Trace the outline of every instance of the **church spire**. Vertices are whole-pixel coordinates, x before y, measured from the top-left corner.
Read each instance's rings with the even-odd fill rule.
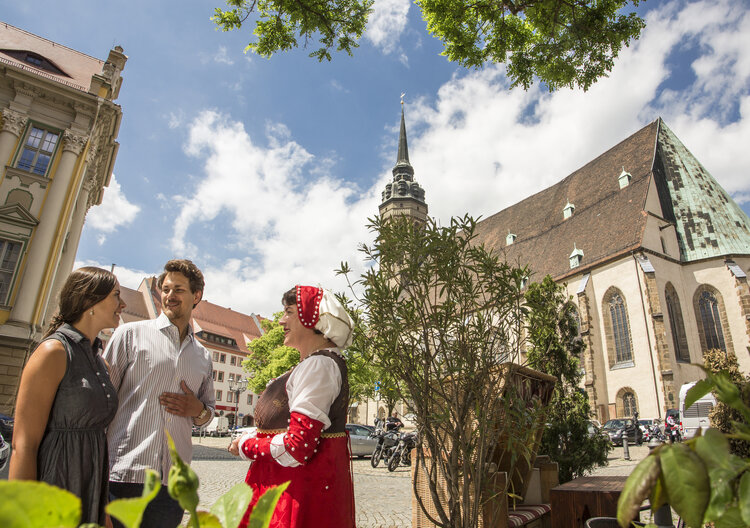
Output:
[[[402,93],[401,108],[401,114],[400,133],[398,150],[397,159],[397,165],[403,163],[409,166],[409,160],[407,140],[405,121],[404,110],[403,94]]]
[[[393,181],[387,184],[382,194],[382,201],[379,207],[380,216],[387,218],[397,215],[407,215],[422,223],[426,221],[428,208],[425,199],[425,193],[421,186],[414,179],[414,170],[409,161],[404,108],[403,93],[401,99],[401,116],[399,141],[396,165],[392,169]]]

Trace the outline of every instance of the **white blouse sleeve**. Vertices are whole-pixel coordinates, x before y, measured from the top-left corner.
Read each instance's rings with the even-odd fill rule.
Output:
[[[340,369],[334,360],[326,356],[319,355],[307,358],[294,369],[287,382],[286,388],[289,401],[290,412],[297,412],[305,415],[324,424],[323,429],[327,428],[332,424],[328,415],[331,406],[340,391],[342,382]]]

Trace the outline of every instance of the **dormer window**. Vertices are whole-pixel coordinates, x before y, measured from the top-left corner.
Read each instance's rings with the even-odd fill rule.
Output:
[[[625,171],[624,166],[620,175],[618,179],[620,189],[621,189],[629,185],[629,184],[632,179],[632,175],[629,173]]]
[[[514,234],[509,232],[506,237],[506,246],[513,244],[515,240],[517,237],[518,236]]]
[[[0,53],[9,56],[18,61],[23,62],[35,68],[41,69],[59,75],[70,77],[56,65],[45,57],[29,50],[20,50],[0,49]]]
[[[575,207],[572,203],[568,202],[565,206],[563,210],[563,214],[565,220],[571,217],[575,209]]]
[[[582,259],[584,255],[583,251],[577,248],[574,243],[574,248],[573,252],[569,255],[570,268],[573,269],[579,267],[581,263]]]

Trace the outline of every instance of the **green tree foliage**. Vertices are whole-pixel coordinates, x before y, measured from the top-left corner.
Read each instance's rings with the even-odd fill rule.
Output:
[[[298,363],[300,358],[299,352],[295,349],[284,345],[284,332],[279,322],[284,312],[278,312],[273,315],[273,321],[265,319],[261,321],[264,332],[262,336],[251,341],[248,347],[251,353],[242,363],[244,369],[248,374],[248,388],[256,394],[262,393],[269,381],[281,375]]]
[[[508,76],[514,86],[530,87],[536,76],[552,90],[564,86],[588,88],[599,78],[610,71],[618,54],[630,41],[639,37],[645,22],[631,11],[641,0],[415,0],[426,22],[428,31],[444,43],[444,56],[466,67],[480,67],[489,63],[506,63]],[[321,60],[330,60],[333,47],[350,55],[365,29],[373,0],[227,0],[227,9],[216,8],[212,20],[224,31],[240,28],[251,15],[255,15],[254,39],[246,48],[265,57],[299,46],[298,37],[306,47],[310,40],[318,39],[321,47],[309,54]]]
[[[580,370],[580,358],[586,346],[580,338],[575,308],[571,300],[566,298],[564,287],[556,284],[548,274],[541,282],[530,284],[525,295],[529,312],[527,318],[527,341],[530,346],[527,353],[529,367],[555,376],[557,380],[553,397],[547,416],[547,425],[544,431],[540,451],[550,456],[552,460],[558,462],[560,482],[566,482],[580,476],[599,465],[606,465],[610,447],[608,439],[603,435],[589,435],[588,428],[590,410],[587,394],[578,388],[582,377]]]
[[[522,339],[524,304],[521,285],[528,270],[508,265],[476,242],[476,221],[467,216],[453,219],[443,228],[429,218],[425,226],[417,226],[407,218],[373,219],[369,227],[375,234],[375,243],[361,247],[370,266],[357,282],[364,288],[358,307],[369,326],[364,344],[372,352],[370,357],[395,378],[408,393],[415,413],[422,446],[416,450],[415,473],[429,485],[428,496],[417,494],[417,502],[430,520],[440,527],[463,528],[476,527],[487,496],[502,497],[506,490],[492,487],[501,453],[496,449],[502,437],[505,453],[510,453],[508,471],[511,476],[523,461],[528,462],[535,429],[543,409],[516,396],[507,378],[514,369],[500,367],[503,362],[518,360]],[[436,512],[431,514],[426,508],[426,500],[434,503]],[[349,268],[343,263],[339,273],[348,274]]]
[[[715,373],[725,371],[731,380],[737,387],[745,404],[750,407],[750,376],[744,377],[740,371],[736,356],[732,353],[728,353],[717,349],[713,349],[704,353],[704,364],[707,369]],[[739,411],[718,400],[716,405],[710,414],[711,426],[719,429],[722,433],[729,434],[733,429],[733,422],[743,422],[743,416]],[[730,452],[741,457],[750,458],[750,442],[735,438],[729,438]]]
[[[227,11],[217,7],[212,19],[224,32],[240,28],[251,14],[256,14],[255,28],[253,32],[255,39],[245,48],[267,58],[279,51],[286,51],[299,46],[298,37],[303,41],[306,48],[309,41],[318,38],[321,47],[309,54],[319,60],[331,60],[331,50],[344,51],[350,55],[364,32],[367,20],[372,4],[371,0],[227,0]]]
[[[347,363],[351,402],[363,401],[369,399],[384,401],[389,415],[399,400],[405,398],[406,393],[401,388],[391,372],[383,368],[376,356],[377,352],[370,346],[370,330],[367,320],[362,317],[362,313],[352,305],[352,301],[343,294],[337,296],[352,317],[354,324],[353,341],[351,345],[344,353]],[[379,390],[374,390],[377,382]]]

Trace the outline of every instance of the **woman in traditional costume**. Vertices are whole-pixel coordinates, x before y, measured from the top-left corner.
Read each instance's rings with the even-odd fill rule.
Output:
[[[245,482],[253,488],[253,499],[240,527],[246,528],[249,515],[258,499],[268,488],[290,481],[289,486],[280,498],[270,524],[270,528],[353,528],[355,524],[353,487],[350,460],[349,438],[345,428],[349,399],[348,369],[340,352],[351,344],[353,323],[343,306],[330,292],[312,286],[296,286],[283,295],[284,314],[280,321],[285,334],[284,344],[300,351],[300,363],[286,373],[271,381],[260,396],[255,409],[256,432],[247,434],[232,442],[228,450],[251,463]]]

